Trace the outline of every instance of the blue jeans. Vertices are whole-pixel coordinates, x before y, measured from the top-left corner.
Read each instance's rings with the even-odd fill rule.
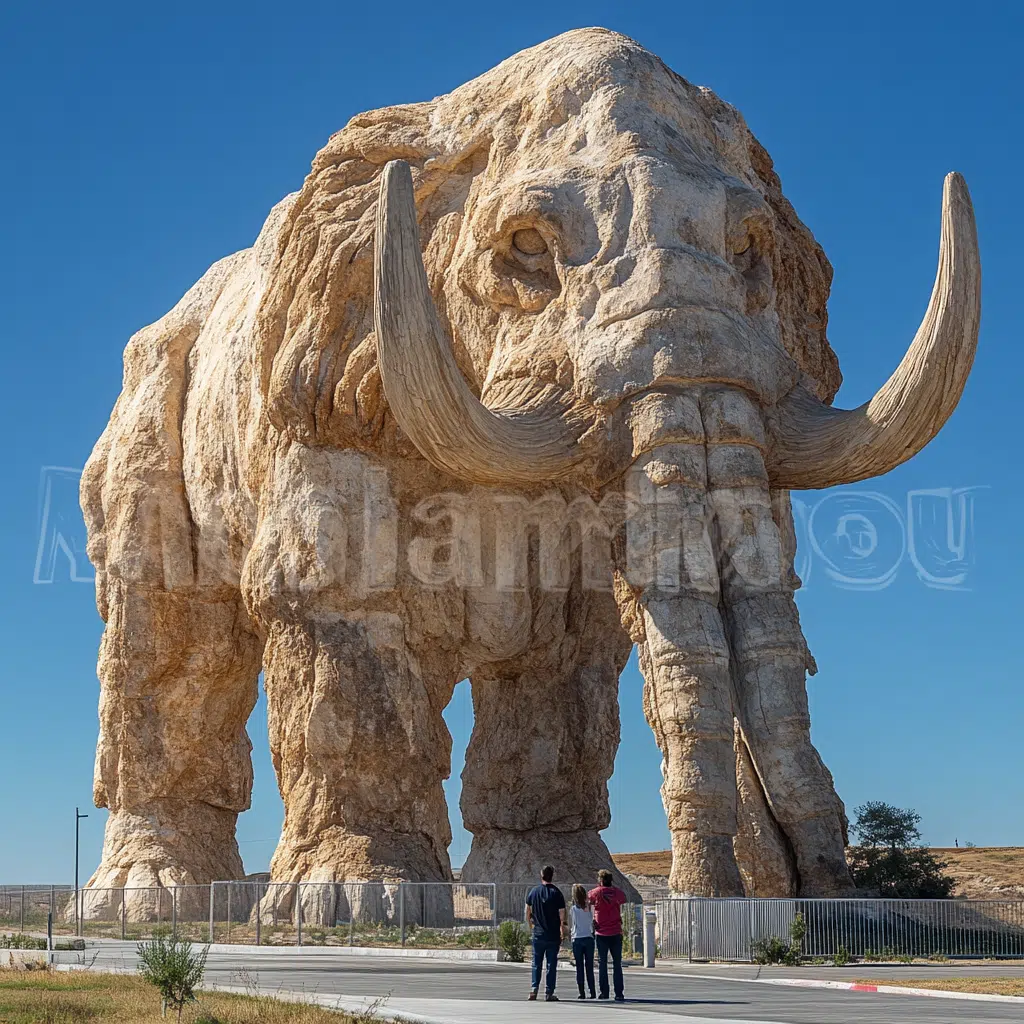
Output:
[[[572,939],[572,951],[575,962],[577,983],[580,995],[585,994],[584,983],[585,980],[591,996],[595,995],[594,961],[595,939],[591,936]]]
[[[561,940],[534,936],[532,940],[533,957],[532,974],[532,989],[536,992],[539,988],[542,966],[546,957],[547,965],[545,980],[546,984],[546,994],[552,994],[555,990],[557,971],[557,958]]]
[[[622,934],[609,936],[596,935],[596,945],[599,958],[599,984],[602,997],[607,998],[609,993],[607,964],[609,953],[613,963],[613,976],[614,992],[617,999],[624,995],[624,987],[621,961],[622,955]]]

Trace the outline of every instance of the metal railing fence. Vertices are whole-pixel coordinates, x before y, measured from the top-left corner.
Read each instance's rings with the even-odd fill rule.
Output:
[[[303,882],[227,881],[198,886],[86,888],[76,894],[73,887],[0,886],[0,935],[9,930],[45,935],[48,914],[52,915],[53,935],[137,941],[163,935],[203,942],[281,946],[352,946],[462,950],[496,950],[500,925],[507,920],[522,922],[529,883]],[[640,904],[623,907],[625,955],[639,955]],[[572,885],[561,886],[568,905]]]
[[[65,885],[0,885],[0,933],[7,931],[23,932],[46,929],[49,914],[55,919],[68,901],[69,897],[73,900],[74,887]]]
[[[788,941],[796,914],[802,915],[806,930],[802,943],[803,956],[830,958],[844,955],[855,958],[928,957],[1024,957],[1024,901],[952,900],[813,899],[721,899],[676,897],[656,900],[659,953],[664,957],[703,961],[752,961],[754,942],[775,937]]]

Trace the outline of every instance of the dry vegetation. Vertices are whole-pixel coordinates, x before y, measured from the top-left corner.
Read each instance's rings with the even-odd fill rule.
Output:
[[[904,988],[918,988],[954,992],[1002,995],[1024,997],[1024,977],[972,977],[967,978],[933,979],[857,979],[858,984],[894,986]]]
[[[959,879],[955,895],[979,899],[1024,899],[1024,847],[932,848],[932,852],[940,859],[948,862],[948,873]],[[671,850],[642,853],[614,854],[614,861],[619,869],[632,875],[667,876],[671,865]]]
[[[162,1021],[160,1012],[160,998],[155,988],[135,976],[82,972],[32,972],[0,970],[0,1024],[173,1024],[175,1016],[172,1012]],[[380,1020],[370,1015],[356,1017],[340,1014],[313,1005],[282,1002],[269,996],[243,996],[220,993],[203,993],[200,1002],[187,1008],[182,1015],[183,1024],[293,1024],[370,1024],[371,1020]]]

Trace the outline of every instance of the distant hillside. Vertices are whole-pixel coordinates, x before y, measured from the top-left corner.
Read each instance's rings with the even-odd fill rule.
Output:
[[[959,880],[955,895],[979,899],[989,898],[1024,899],[1024,847],[978,847],[974,848],[931,848],[934,854],[949,864],[947,871]],[[653,852],[614,854],[613,858],[617,867],[629,876],[639,875],[651,879],[667,876],[671,865],[671,850]]]

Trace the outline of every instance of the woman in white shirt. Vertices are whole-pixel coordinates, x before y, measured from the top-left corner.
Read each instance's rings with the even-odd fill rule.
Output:
[[[590,999],[595,999],[594,957],[595,943],[593,927],[593,915],[589,904],[587,892],[582,885],[577,884],[573,887],[570,911],[572,949],[576,970],[576,976],[579,992],[578,999],[585,999],[584,978],[586,979]]]

